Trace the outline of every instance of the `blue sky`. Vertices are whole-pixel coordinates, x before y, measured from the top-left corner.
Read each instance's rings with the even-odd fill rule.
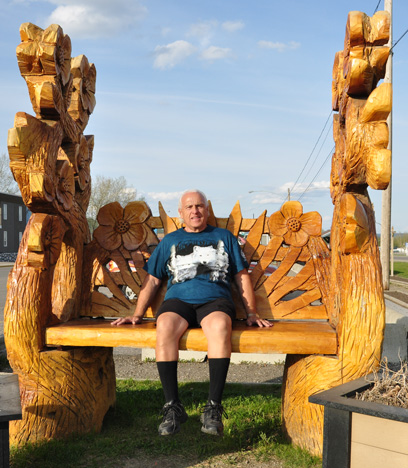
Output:
[[[329,193],[330,155],[333,147],[331,121],[324,127],[331,112],[331,75],[335,52],[342,49],[348,11],[357,10],[373,15],[379,0],[252,0],[66,0],[2,0],[0,7],[0,46],[1,62],[0,153],[6,153],[7,130],[12,127],[15,113],[19,111],[33,113],[24,80],[20,76],[14,50],[20,41],[19,27],[22,22],[31,22],[43,28],[52,23],[60,24],[73,41],[72,57],[84,53],[97,68],[96,107],[85,133],[96,135],[92,174],[116,177],[123,175],[139,194],[144,196],[156,215],[159,198],[170,215],[176,216],[176,201],[180,192],[188,188],[199,188],[208,194],[217,216],[227,216],[238,199],[245,217],[257,216],[266,208],[270,214],[278,209],[299,178],[291,199],[301,199],[305,212],[315,210],[322,214],[324,228],[330,228],[333,209]],[[408,75],[408,34],[394,48],[393,173],[392,224],[397,231],[408,231],[407,196],[404,188],[407,178],[406,149],[408,145],[408,119],[405,113],[408,102],[406,79]],[[394,43],[408,28],[408,1],[394,0]],[[369,191],[376,210],[377,223],[381,223],[381,192]],[[309,158],[309,162],[301,176],[301,172]]]

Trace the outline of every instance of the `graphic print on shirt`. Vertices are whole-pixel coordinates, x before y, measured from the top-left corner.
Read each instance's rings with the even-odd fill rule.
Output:
[[[208,275],[211,281],[222,281],[227,283],[227,276],[229,263],[228,259],[228,255],[225,251],[223,240],[219,240],[217,245],[197,245],[189,244],[182,247],[174,245],[171,248],[171,252],[170,259],[168,263],[168,267],[173,277],[172,284],[180,283],[194,278],[199,275]]]

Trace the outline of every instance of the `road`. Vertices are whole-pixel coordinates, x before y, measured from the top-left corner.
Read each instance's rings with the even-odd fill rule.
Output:
[[[394,255],[394,262],[408,262],[408,256],[404,255]]]
[[[10,266],[6,266],[8,267],[0,267],[0,302],[2,309],[1,307],[0,324],[0,334],[3,335],[3,312],[7,294],[7,281],[9,273],[12,267]]]

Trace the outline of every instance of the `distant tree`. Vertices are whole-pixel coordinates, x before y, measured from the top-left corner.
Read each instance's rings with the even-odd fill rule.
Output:
[[[396,233],[394,236],[394,248],[405,248],[405,247],[408,242],[408,233]]]
[[[9,166],[9,159],[7,155],[3,153],[0,157],[0,192],[4,193],[13,194],[20,194],[19,188],[13,177],[11,170]]]
[[[120,203],[123,207],[131,201],[143,199],[137,196],[137,190],[127,183],[126,179],[122,176],[115,178],[101,176],[92,177],[92,187],[90,200],[87,212],[87,218],[91,233],[95,230],[98,225],[96,218],[101,207],[109,203],[116,201]]]

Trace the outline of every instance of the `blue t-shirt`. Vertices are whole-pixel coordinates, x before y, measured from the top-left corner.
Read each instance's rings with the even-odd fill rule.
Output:
[[[230,284],[236,274],[249,266],[236,239],[230,231],[208,225],[205,230],[198,233],[189,233],[183,229],[179,229],[165,236],[154,251],[144,268],[151,275],[159,279],[168,278],[167,290],[164,300],[176,298],[188,303],[199,304],[205,303],[221,297],[232,300]]]

